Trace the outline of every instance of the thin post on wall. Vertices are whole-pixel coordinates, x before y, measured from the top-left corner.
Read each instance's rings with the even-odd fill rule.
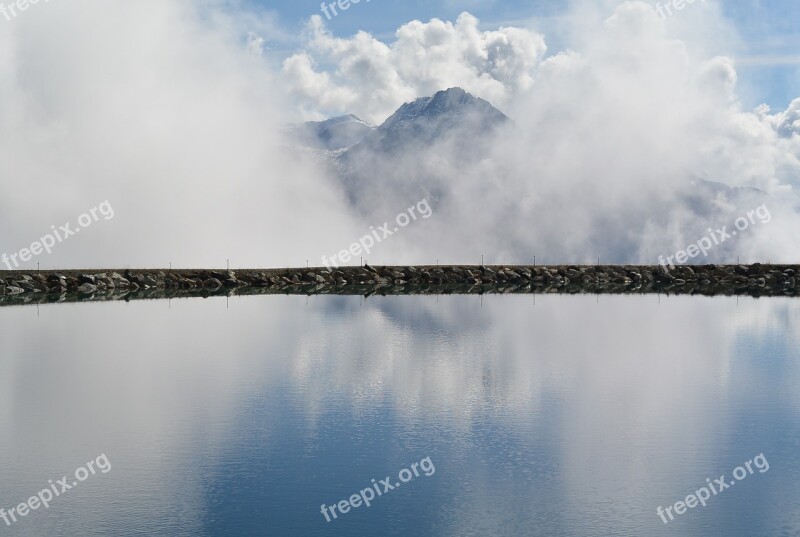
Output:
[[[226,265],[228,272],[230,269],[230,263],[229,259],[227,260],[226,261]]]
[[[536,266],[536,256],[534,256],[534,258],[533,265],[535,269]]]
[[[482,253],[481,258],[481,266],[485,265],[484,264],[484,256]]]

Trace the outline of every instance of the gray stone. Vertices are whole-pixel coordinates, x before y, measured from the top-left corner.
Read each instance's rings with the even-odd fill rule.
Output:
[[[83,283],[78,287],[78,291],[81,293],[86,294],[90,294],[96,292],[97,288],[96,286],[89,283]]]
[[[203,287],[207,289],[217,289],[221,288],[223,284],[222,283],[221,281],[215,278],[209,278],[203,282]]]

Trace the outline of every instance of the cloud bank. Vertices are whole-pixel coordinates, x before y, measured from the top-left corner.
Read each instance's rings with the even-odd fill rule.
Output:
[[[55,225],[76,220],[80,214],[107,199],[116,212],[114,220],[101,221],[25,266],[59,267],[124,266],[225,266],[229,257],[233,267],[302,265],[333,241],[349,240],[355,231],[340,195],[314,163],[294,161],[285,151],[280,131],[288,119],[277,80],[257,55],[263,42],[247,33],[251,27],[261,31],[257,14],[229,10],[225,3],[178,1],[152,3],[83,1],[43,4],[0,26],[0,249],[11,254],[39,239]]]
[[[795,190],[800,179],[799,98],[786,111],[744,110],[737,94],[736,58],[717,55],[718,41],[731,42],[729,26],[716,9],[697,6],[705,32],[697,32],[697,19],[689,12],[666,22],[645,2],[629,1],[607,10],[579,1],[566,19],[572,47],[548,55],[544,37],[529,28],[504,28],[495,32],[479,32],[479,21],[465,12],[456,22],[410,22],[399,29],[393,42],[386,44],[363,32],[351,38],[333,38],[318,18],[312,18],[303,50],[285,60],[283,74],[305,115],[352,111],[378,122],[405,101],[456,85],[492,102],[511,117],[515,124],[496,141],[484,160],[465,166],[447,154],[448,139],[431,150],[396,159],[373,178],[368,210],[391,213],[391,205],[432,194],[437,216],[427,229],[405,234],[407,242],[377,259],[392,263],[399,250],[418,263],[436,257],[459,262],[475,261],[484,252],[495,262],[530,262],[534,254],[549,262],[575,261],[656,262],[659,255],[672,254],[708,234],[708,227],[731,226],[734,219],[766,202],[774,218],[770,225],[726,245],[704,260],[794,261],[800,252],[790,235],[797,225]],[[698,187],[691,179],[720,182],[731,186],[760,189],[763,193]],[[492,144],[476,131],[475,145]]]
[[[228,258],[234,266],[297,266],[352,243],[370,227],[388,220],[425,197],[433,206],[435,217],[386,241],[370,262],[476,262],[482,253],[495,262],[564,261],[587,262],[594,260],[652,262],[707,235],[707,228],[729,224],[740,209],[768,203],[773,223],[715,253],[715,260],[796,260],[796,193],[800,172],[800,98],[784,110],[744,110],[737,95],[736,59],[719,55],[720,42],[728,42],[729,27],[708,2],[665,22],[644,2],[623,2],[610,9],[579,0],[565,19],[564,37],[570,48],[548,52],[545,37],[532,28],[508,27],[487,31],[467,12],[454,21],[408,22],[387,43],[364,31],[346,39],[333,36],[319,17],[311,17],[300,48],[275,69],[262,55],[266,42],[287,39],[269,14],[247,11],[224,2],[178,0],[142,8],[141,3],[82,1],[44,4],[0,25],[0,251],[11,253],[27,247],[52,229],[108,199],[116,218],[96,224],[26,268],[93,266],[223,266]],[[456,85],[495,104],[515,122],[496,141],[474,134],[485,151],[467,166],[435,148],[395,161],[396,181],[375,175],[366,188],[375,189],[367,207],[352,207],[344,187],[319,161],[287,150],[284,125],[300,116],[314,119],[351,111],[378,124],[404,102]],[[735,191],[705,192],[686,183],[692,177],[762,190],[765,197],[744,199]]]
[[[306,115],[316,119],[324,112],[331,113],[354,111],[373,123],[380,123],[404,102],[456,85],[503,107],[516,94],[529,88],[533,83],[532,70],[546,53],[544,38],[535,32],[520,28],[501,28],[495,31],[480,31],[478,18],[464,12],[455,22],[434,19],[427,23],[412,21],[398,29],[394,43],[386,44],[366,32],[360,32],[352,38],[335,38],[325,26],[320,16],[313,16],[307,27],[303,51],[293,55],[284,61],[283,71],[298,104]]]

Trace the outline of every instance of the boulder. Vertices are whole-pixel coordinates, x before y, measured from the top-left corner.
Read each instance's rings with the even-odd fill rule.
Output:
[[[96,292],[97,288],[95,285],[88,283],[82,283],[78,288],[78,292],[85,294],[91,294],[95,292]]]
[[[215,278],[210,278],[203,281],[203,288],[215,290],[221,288],[223,284],[219,279]]]

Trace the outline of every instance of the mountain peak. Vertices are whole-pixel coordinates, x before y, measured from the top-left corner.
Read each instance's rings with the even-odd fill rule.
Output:
[[[431,97],[423,97],[402,106],[376,130],[380,132],[390,132],[400,133],[405,131],[413,137],[423,135],[419,140],[426,144],[451,131],[466,129],[475,132],[492,129],[510,119],[487,101],[474,96],[460,88],[451,88],[446,90],[439,91]]]
[[[456,106],[469,103],[472,100],[478,100],[461,88],[457,87],[453,87],[446,90],[442,90],[436,93],[430,100],[430,106]]]
[[[360,142],[336,155],[334,167],[344,186],[348,196],[356,205],[373,203],[386,196],[402,199],[415,196],[420,192],[439,193],[445,190],[440,168],[435,163],[446,161],[452,170],[467,170],[485,158],[493,145],[492,141],[502,134],[502,127],[512,125],[511,120],[485,100],[476,97],[458,87],[440,91],[404,104],[380,126],[372,131]]]
[[[451,116],[451,119],[470,114],[481,117],[493,123],[500,123],[509,119],[488,102],[480,98],[475,97],[461,88],[454,87],[446,90],[442,90],[430,97],[423,97],[401,106],[379,129],[384,130],[396,128],[403,124],[416,121],[420,119],[434,120],[446,116]]]
[[[393,154],[411,153],[421,149],[452,142],[463,150],[459,156],[467,159],[481,153],[473,147],[475,140],[490,136],[501,125],[510,123],[509,118],[486,101],[471,94],[459,87],[453,87],[402,105],[396,112],[377,128],[352,113],[322,121],[290,126],[289,133],[296,143],[303,147],[336,153],[342,161],[360,161],[368,155],[377,157]]]

